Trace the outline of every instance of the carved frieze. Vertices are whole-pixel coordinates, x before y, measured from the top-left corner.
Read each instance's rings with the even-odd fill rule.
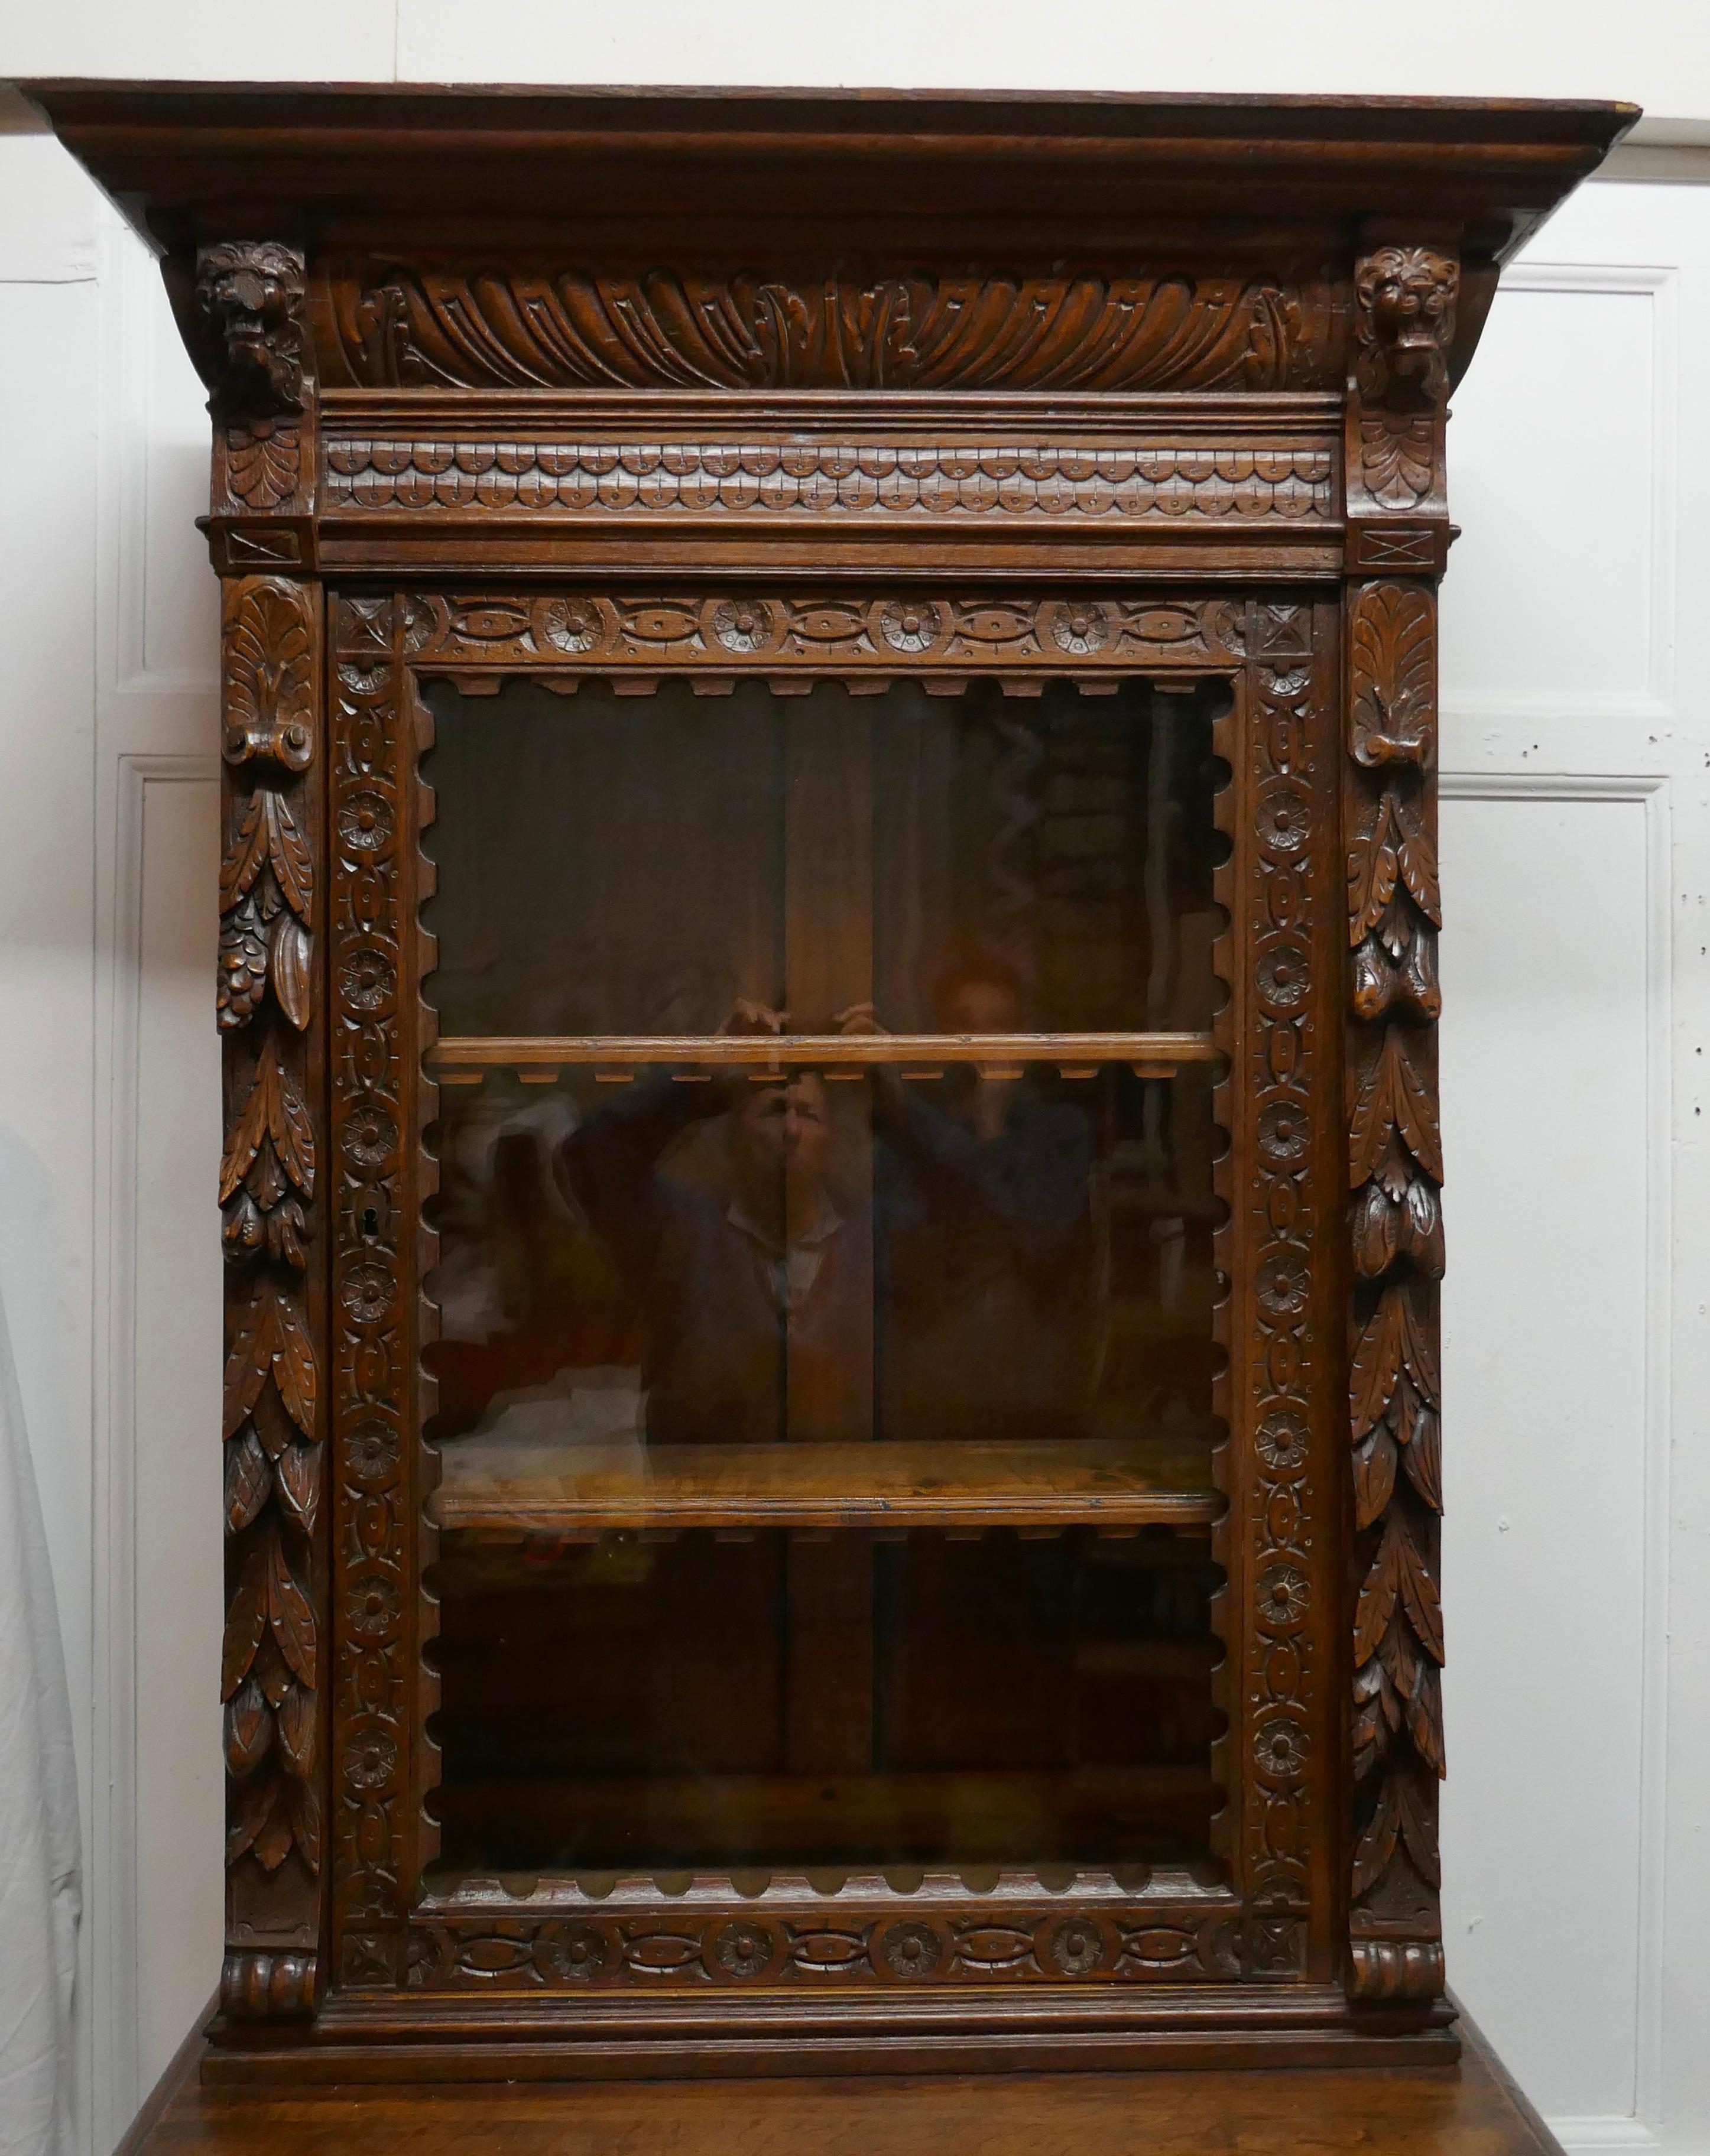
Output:
[[[1241,1974],[1240,1917],[1225,1897],[1211,1907],[1139,1905],[1069,1914],[1023,1904],[947,1913],[796,1909],[733,1917],[726,1910],[547,1917],[449,1912],[417,1918],[408,1934],[408,1984],[419,1991],[547,1991],[786,1984],[792,1989],[989,1982],[1225,1983]]]
[[[347,379],[365,387],[919,390],[1286,389],[1330,386],[1338,374],[1342,324],[1331,280],[1173,270],[1119,276],[1080,273],[954,275],[922,270],[865,276],[837,265],[810,275],[707,273],[660,267],[639,275],[401,264],[334,270],[330,296]]]
[[[1021,595],[902,587],[889,590],[665,592],[640,595],[574,591],[540,596],[413,593],[406,603],[405,647],[412,663],[427,669],[499,667],[528,663],[544,668],[651,673],[665,669],[727,676],[737,665],[817,668],[837,675],[951,672],[1016,666],[1037,673],[1146,665],[1194,669],[1240,663],[1245,614],[1240,602],[1218,598],[1184,600],[1162,593],[1132,598]]]
[[[1028,444],[951,446],[929,441],[482,441],[340,437],[327,444],[328,509],[562,511],[623,515],[754,512],[798,516],[867,512],[886,519],[985,514],[1003,517],[1211,518],[1323,522],[1335,515],[1334,459],[1328,446]]]

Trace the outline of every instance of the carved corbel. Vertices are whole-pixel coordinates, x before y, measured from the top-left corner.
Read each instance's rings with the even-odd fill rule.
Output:
[[[217,421],[210,533],[217,567],[224,572],[311,569],[314,566],[313,499],[315,398],[313,357],[306,318],[305,259],[300,252],[276,241],[232,241],[204,247],[198,251],[194,290],[210,408]]]
[[[216,410],[260,417],[301,413],[305,393],[305,259],[300,252],[272,241],[234,241],[204,247],[198,253],[196,296],[206,325],[215,370],[211,398]]]
[[[1377,244],[1358,260],[1355,272],[1353,360],[1348,388],[1346,446],[1349,567],[1369,572],[1441,573],[1448,536],[1444,478],[1449,354],[1455,337],[1461,268],[1455,254],[1428,244]]]

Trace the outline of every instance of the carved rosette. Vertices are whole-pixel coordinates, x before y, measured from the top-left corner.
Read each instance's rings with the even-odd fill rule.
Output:
[[[425,1994],[737,1988],[756,1984],[811,1991],[824,1985],[842,1994],[853,1980],[887,1986],[1017,1981],[1158,1984],[1225,1984],[1242,1974],[1241,1917],[1227,1897],[1214,1896],[1210,1907],[1162,1902],[1070,1915],[1022,1904],[947,1912],[929,1908],[904,1914],[835,1907],[732,1917],[727,1911],[652,1911],[615,1917],[593,1908],[586,1914],[543,1916],[491,1909],[439,1914],[410,1926],[407,1952],[408,1987]]]
[[[1348,930],[1352,955],[1348,1043],[1350,1174],[1355,1301],[1350,1390],[1358,1588],[1354,1648],[1355,1848],[1352,1877],[1352,1986],[1362,1998],[1433,1997],[1443,1989],[1436,1781],[1445,1770],[1440,1674],[1445,1650],[1438,1584],[1441,1509],[1438,1285],[1444,1265],[1435,1024],[1440,1009],[1435,942],[1440,917],[1435,856],[1435,596],[1429,586],[1367,583],[1349,590]]]
[[[225,1040],[226,1136],[219,1183],[228,1271],[224,1431],[228,1603],[222,1674],[229,1802],[229,1930],[223,1996],[228,2015],[249,2018],[308,2014],[316,2003],[321,1857],[323,1652],[317,1607],[323,1460],[314,1300],[308,1273],[320,1177],[312,1046],[317,1037],[313,955],[318,899],[316,701],[320,649],[316,600],[300,585],[259,577],[226,582],[223,620],[226,845],[222,865],[218,1019]]]
[[[1133,670],[1198,671],[1241,663],[1243,608],[1229,598],[1187,599],[1162,593],[1127,598],[1022,596],[904,588],[891,591],[630,594],[573,592],[528,598],[514,593],[453,598],[429,592],[410,598],[409,657],[424,671],[469,674],[525,665],[561,676],[554,685],[569,690],[593,673],[620,675],[640,683],[675,672],[721,687],[741,669],[763,677],[889,678],[902,672],[958,681],[999,666],[1034,675],[1111,676]]]
[[[1248,1372],[1253,1445],[1247,1470],[1244,1705],[1249,1750],[1244,1835],[1248,1909],[1247,1969],[1254,1978],[1297,1978],[1307,1968],[1310,1852],[1315,1842],[1313,1753],[1321,1685],[1316,1630],[1312,1426],[1315,1367],[1313,1241],[1317,1219],[1312,1104],[1321,1050],[1315,1014],[1312,934],[1322,781],[1313,767],[1314,712],[1321,697],[1311,607],[1268,603],[1250,609],[1247,631],[1250,710],[1245,740],[1252,832],[1245,891],[1235,894],[1234,915],[1246,924],[1248,998],[1244,1114],[1251,1119],[1253,1174],[1239,1199],[1250,1208],[1248,1306],[1236,1349]]]

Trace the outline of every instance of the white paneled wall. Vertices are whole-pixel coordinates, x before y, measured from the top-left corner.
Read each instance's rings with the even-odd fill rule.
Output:
[[[1467,534],[1456,548],[1444,596],[1443,1086],[1451,1263],[1445,1302],[1448,1781],[1445,1799],[1445,1917],[1451,1980],[1570,2148],[1710,2147],[1710,1987],[1695,1948],[1710,1902],[1703,1817],[1710,1792],[1705,1689],[1710,1488],[1702,1437],[1710,1243],[1702,1141],[1710,865],[1710,687],[1692,662],[1697,595],[1710,587],[1710,542],[1687,508],[1710,465],[1710,429],[1690,370],[1710,325],[1710,185],[1607,183],[1585,189],[1544,232],[1507,284],[1451,424],[1451,501]]]
[[[1687,635],[1710,583],[1710,537],[1687,511],[1710,471],[1710,407],[1682,370],[1710,347],[1710,185],[1611,183],[1591,187],[1548,228],[1500,300],[1451,428],[1453,504],[1465,526],[1445,596],[1444,1071],[1452,1264],[1446,1304],[1448,1681],[1446,1913],[1451,1981],[1572,2146],[1710,2151],[1710,1983],[1695,1943],[1709,1933],[1710,1450],[1703,1443],[1710,1217],[1700,1117],[1710,977],[1710,700]],[[0,136],[0,556],[8,634],[0,696],[0,1269],[44,1488],[83,1746],[90,1887],[81,2004],[84,2132],[92,2156],[105,2154],[215,1980],[219,1952],[218,1254],[211,1229],[218,1077],[210,994],[216,860],[215,589],[193,521],[204,490],[206,414],[146,258],[49,141]],[[467,70],[467,12],[413,0],[341,13],[344,76],[405,71]],[[172,11],[174,70],[243,69],[241,16],[179,5]],[[3,40],[4,64],[72,67],[61,12]],[[100,64],[167,71],[142,43],[145,10],[118,23]],[[637,39],[607,16],[614,75]],[[539,10],[546,52],[573,11]]]

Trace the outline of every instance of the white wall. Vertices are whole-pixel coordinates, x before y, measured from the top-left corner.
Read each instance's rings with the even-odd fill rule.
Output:
[[[1710,1933],[1710,1466],[1703,1444],[1710,1221],[1701,1112],[1710,981],[1710,689],[1689,661],[1690,597],[1710,590],[1710,536],[1690,511],[1710,468],[1710,413],[1687,367],[1710,347],[1710,157],[1651,150],[1585,192],[1545,231],[1499,300],[1450,435],[1458,545],[1445,597],[1444,1070],[1451,1260],[1446,1315],[1450,1763],[1444,1815],[1451,1979],[1570,2146],[1710,2152],[1710,1980],[1694,1943]],[[8,658],[0,678],[0,1272],[41,1479],[80,1727],[90,1880],[83,1955],[81,2120],[91,2156],[103,2156],[216,1980],[219,1950],[218,1259],[210,1216],[218,1138],[218,1052],[209,1010],[216,858],[215,588],[193,523],[205,489],[205,415],[150,264],[51,141],[0,133],[0,559]],[[29,13],[0,0],[0,71],[362,78],[897,82],[1632,95],[1664,117],[1658,140],[1710,139],[1710,30],[1701,1],[1439,0],[1430,16],[1324,1],[1203,0],[1194,11],[1089,0],[1066,39],[1043,5],[870,0],[860,9],[514,1],[305,0],[287,47],[271,23],[211,0],[139,8],[77,0]]]

